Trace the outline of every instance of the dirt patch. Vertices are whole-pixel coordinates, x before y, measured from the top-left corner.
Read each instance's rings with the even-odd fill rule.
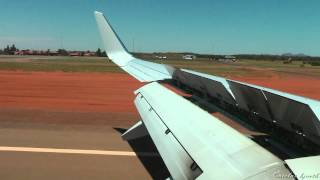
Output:
[[[116,73],[85,73],[39,72],[24,72],[2,71],[0,73],[0,107],[9,107],[35,109],[43,109],[55,111],[69,111],[92,112],[136,112],[133,103],[134,96],[133,91],[143,85],[126,74]]]
[[[34,121],[39,122],[43,120],[47,122],[58,123],[69,123],[77,121],[82,124],[89,121],[95,124],[104,124],[106,119],[110,125],[119,125],[123,122],[126,127],[135,122],[139,116],[133,103],[134,97],[133,91],[144,85],[126,74],[120,73],[75,73],[53,72],[34,72],[12,71],[0,71],[0,120],[6,122],[11,120],[24,122]],[[233,79],[263,86],[291,93],[316,99],[320,99],[320,78],[313,78],[306,76],[282,75],[274,75],[271,77],[230,77]],[[184,97],[186,95],[175,89],[173,90]],[[127,118],[127,122],[123,121]]]

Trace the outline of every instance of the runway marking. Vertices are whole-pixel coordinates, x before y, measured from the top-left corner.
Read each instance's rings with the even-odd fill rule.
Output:
[[[51,153],[70,154],[78,154],[95,155],[99,155],[118,156],[136,156],[138,155],[134,152],[128,151],[117,151],[97,150],[92,150],[72,149],[67,149],[49,148],[45,148],[25,147],[16,147],[0,146],[0,151],[5,151],[24,152],[32,152],[47,153]],[[140,156],[160,156],[156,153],[148,152],[141,152],[137,154]]]

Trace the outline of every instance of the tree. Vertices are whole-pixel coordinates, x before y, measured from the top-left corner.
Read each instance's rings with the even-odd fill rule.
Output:
[[[104,51],[101,53],[101,57],[107,57],[106,51]]]
[[[14,53],[17,49],[14,44],[10,47],[10,51],[9,49],[10,53]]]
[[[58,51],[57,51],[60,55],[67,56],[68,54],[68,52],[64,49],[58,49]]]
[[[2,53],[8,55],[12,55],[16,52],[14,51],[18,51],[18,50],[14,44],[10,46],[8,45],[3,49]]]
[[[44,54],[49,55],[50,55],[50,49],[47,49],[46,53]]]
[[[4,48],[4,54],[9,54],[10,52],[10,48],[8,44],[6,48]]]
[[[96,56],[101,57],[102,56],[101,49],[99,47],[96,52]]]

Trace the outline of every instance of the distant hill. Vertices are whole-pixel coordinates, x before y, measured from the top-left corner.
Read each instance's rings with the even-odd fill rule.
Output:
[[[285,53],[280,56],[293,57],[308,57],[308,55],[301,53],[293,54],[295,53]]]

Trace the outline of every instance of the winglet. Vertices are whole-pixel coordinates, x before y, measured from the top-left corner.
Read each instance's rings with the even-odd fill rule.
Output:
[[[113,62],[119,66],[125,66],[129,61],[133,59],[133,57],[127,50],[116,33],[113,29],[110,24],[101,12],[96,11],[94,12],[95,16],[95,17],[101,37],[102,38],[105,49],[106,52],[108,56]]]
[[[172,79],[172,75],[174,70],[174,68],[167,65],[159,64],[153,62],[149,62],[144,60],[133,57],[127,50],[116,33],[107,20],[103,15],[103,13],[95,11],[94,12],[99,31],[105,47],[106,52],[109,58],[117,65],[132,76],[142,82],[146,82],[162,80],[167,79]]]

